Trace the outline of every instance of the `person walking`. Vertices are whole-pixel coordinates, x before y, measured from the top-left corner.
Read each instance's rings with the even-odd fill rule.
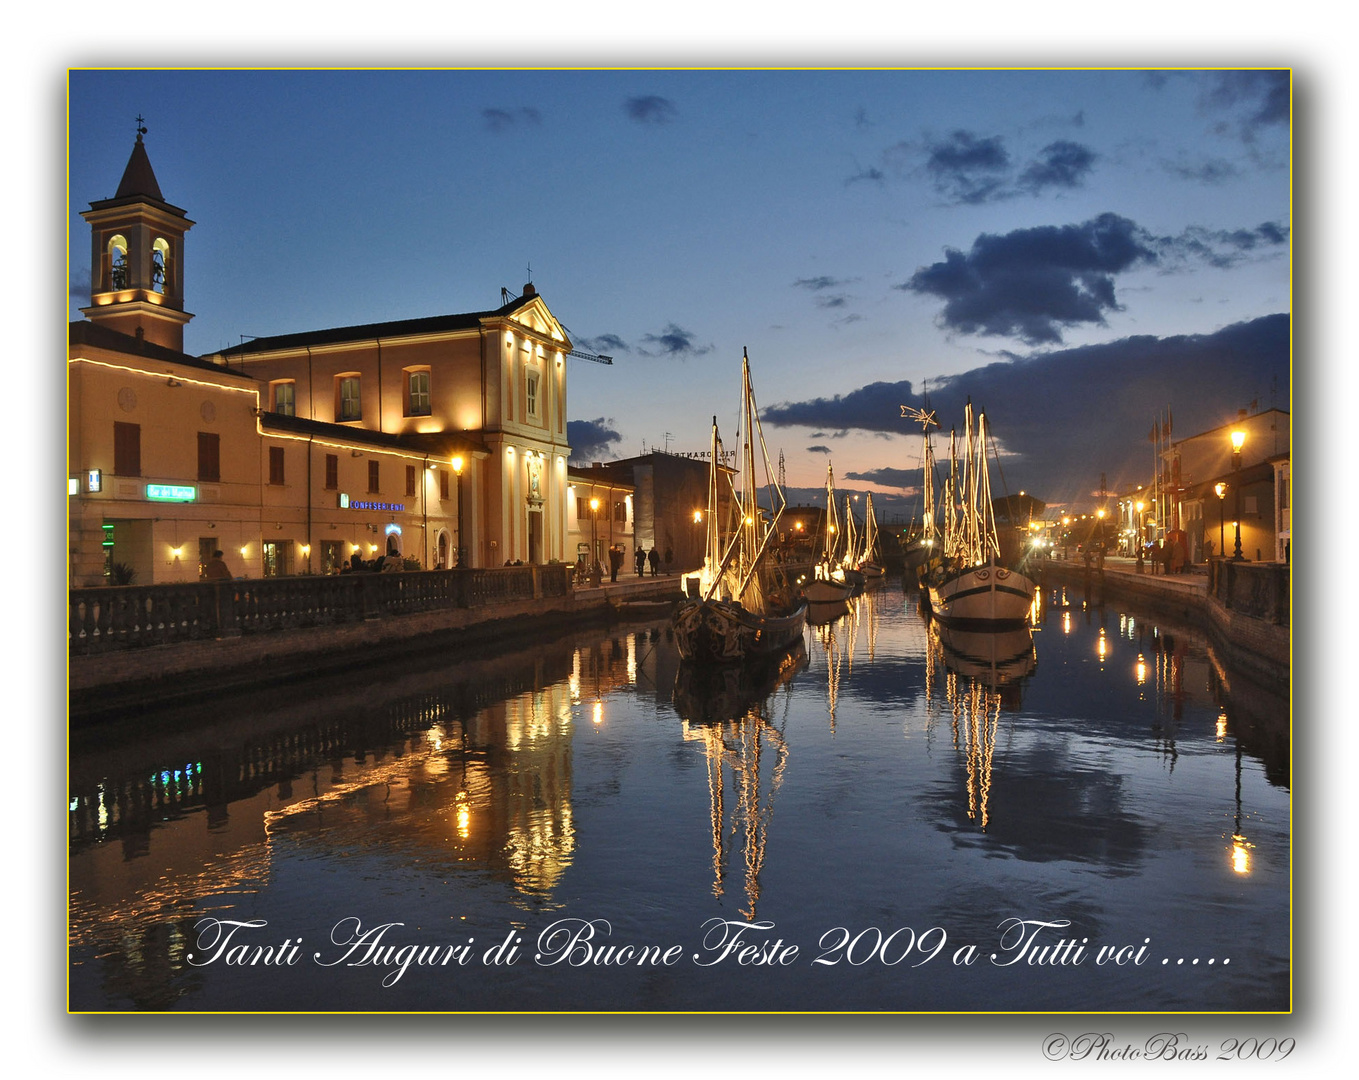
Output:
[[[651,577],[657,576],[660,563],[660,557],[654,546],[647,552],[647,558],[650,568]]]
[[[635,553],[635,566],[637,575],[639,578],[644,576],[646,565],[646,552],[638,546]]]
[[[623,548],[617,544],[609,548],[610,577],[611,583],[616,583],[618,574],[623,562]]]

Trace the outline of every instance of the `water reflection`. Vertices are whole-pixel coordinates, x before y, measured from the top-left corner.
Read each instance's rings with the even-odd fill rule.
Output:
[[[1057,591],[1042,595],[1032,630],[981,635],[951,631],[919,616],[913,594],[866,593],[771,669],[707,673],[683,667],[662,623],[585,633],[509,656],[445,656],[137,718],[135,727],[76,733],[69,770],[72,1008],[623,1008],[963,1008],[1276,1005],[1287,970],[1287,702],[1224,667],[1202,635]],[[902,983],[898,971],[859,969],[827,999],[826,983],[791,972],[734,1001],[725,975],[603,975],[568,990],[527,970],[488,976],[467,991],[418,985],[381,997],[330,998],[333,984],[297,973],[294,989],[263,999],[260,981],[187,963],[200,917],[267,918],[290,934],[322,939],[338,916],[398,918],[439,940],[482,940],[564,916],[610,919],[637,940],[686,941],[707,916],[773,919],[789,939],[812,943],[830,926],[942,925],[982,940],[1016,904],[1032,917],[1052,915],[1131,932],[1153,913],[1195,948],[1259,950],[1248,988],[1221,979],[1221,994],[1150,976],[1121,998],[1071,977],[1035,1003],[1032,981],[969,983],[967,972]]]
[[[713,669],[682,663],[675,684],[674,702],[685,742],[701,745],[706,758],[712,847],[712,895],[718,899],[725,893],[727,868],[734,838],[740,835],[744,866],[745,906],[738,910],[748,920],[754,921],[775,794],[781,784],[789,753],[782,725],[771,721],[775,695],[808,665],[804,644],[799,641],[787,654],[759,667]]]

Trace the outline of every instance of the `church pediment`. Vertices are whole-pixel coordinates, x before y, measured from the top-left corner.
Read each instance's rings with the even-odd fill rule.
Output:
[[[564,351],[569,351],[572,347],[565,330],[552,314],[541,297],[534,296],[524,305],[508,315],[506,319],[518,329],[526,332],[530,335],[552,343]]]

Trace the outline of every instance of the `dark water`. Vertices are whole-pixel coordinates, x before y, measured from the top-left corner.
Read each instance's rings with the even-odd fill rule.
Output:
[[[70,772],[70,1006],[77,1010],[1281,1011],[1290,1007],[1288,709],[1283,689],[1245,684],[1195,634],[1059,592],[1042,596],[1033,634],[970,637],[931,630],[898,584],[860,599],[852,615],[808,630],[805,652],[760,679],[706,685],[681,668],[663,624],[625,625],[498,658],[454,654],[145,717],[73,744]]]

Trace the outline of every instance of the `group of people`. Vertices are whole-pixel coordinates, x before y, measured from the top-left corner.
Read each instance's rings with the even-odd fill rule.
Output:
[[[634,561],[637,577],[644,576],[649,566],[651,576],[658,576],[662,563],[661,555],[654,546],[646,550],[639,547],[635,550]],[[616,583],[624,562],[625,550],[622,545],[615,544],[609,548],[610,581]],[[667,566],[673,561],[672,552],[666,551],[665,562]]]
[[[385,556],[379,557],[366,562],[357,551],[353,553],[348,564],[341,566],[341,573],[360,572],[400,572],[404,570],[404,557],[393,547],[389,547]]]

